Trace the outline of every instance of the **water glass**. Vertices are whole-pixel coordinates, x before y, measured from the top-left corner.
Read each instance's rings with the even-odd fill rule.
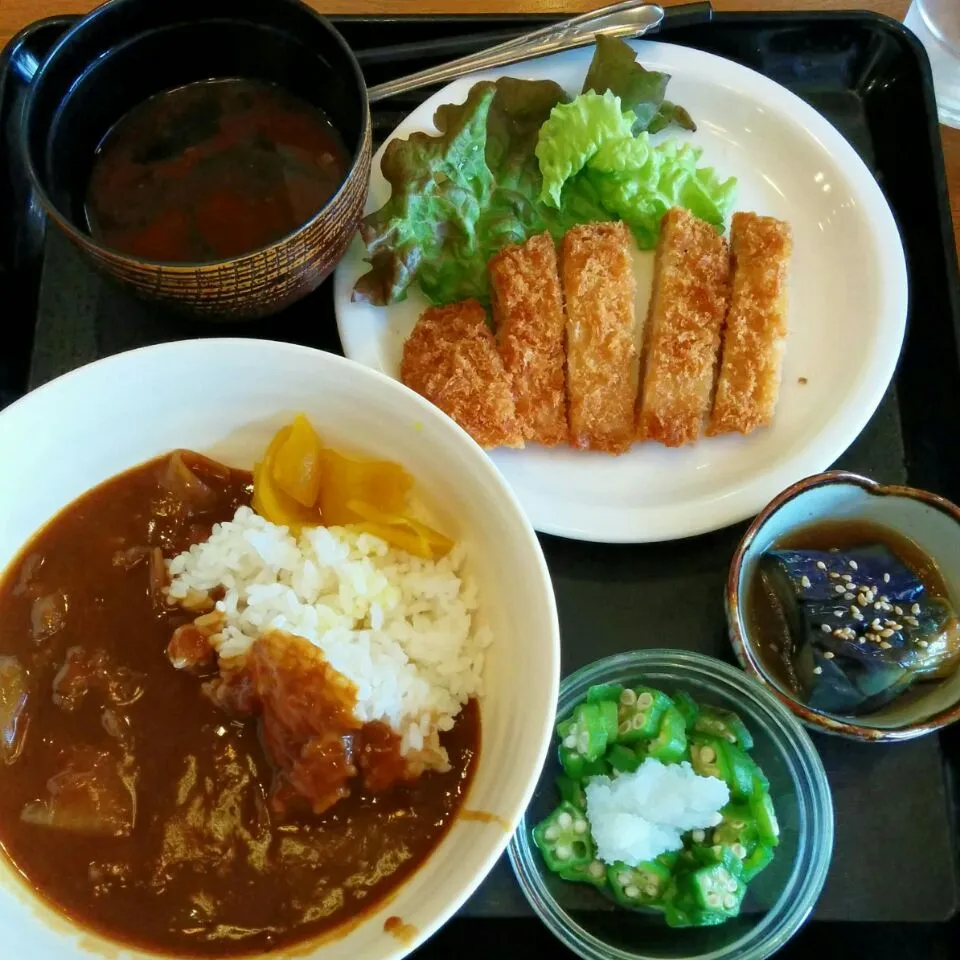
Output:
[[[905,19],[904,23],[922,42],[930,59],[940,120],[943,124],[960,128],[960,0],[913,0]]]

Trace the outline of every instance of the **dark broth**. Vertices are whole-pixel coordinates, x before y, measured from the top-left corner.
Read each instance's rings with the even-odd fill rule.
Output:
[[[946,585],[937,566],[917,544],[897,532],[878,524],[858,521],[833,521],[814,524],[796,530],[777,541],[771,549],[791,549],[840,550],[880,543],[886,546],[907,566],[915,572],[933,597],[948,598]],[[774,599],[760,571],[755,571],[747,590],[745,616],[748,633],[754,640],[754,647],[768,672],[798,694],[801,689],[789,657],[789,638],[782,634],[782,618],[778,616]]]
[[[140,258],[163,262],[198,263],[235,257],[269,245],[300,227],[319,211],[340,186],[349,167],[349,155],[336,129],[322,111],[273,84],[243,79],[198,82],[153,96],[132,110],[109,131],[97,151],[86,198],[86,213],[91,236],[109,247]]]
[[[273,772],[259,740],[257,720],[233,720],[203,695],[198,678],[172,667],[165,652],[173,630],[191,617],[156,601],[148,557],[137,557],[144,547],[159,548],[167,558],[208,535],[213,523],[231,518],[238,504],[249,504],[251,475],[236,471],[199,474],[217,496],[201,513],[186,514],[164,484],[165,459],[141,466],[87,493],[53,520],[0,579],[0,667],[18,664],[28,672],[26,707],[19,730],[25,737],[12,762],[0,763],[0,846],[32,888],[76,922],[111,938],[149,950],[180,956],[228,956],[258,954],[322,934],[376,907],[427,858],[455,818],[471,781],[480,745],[480,712],[471,700],[443,739],[452,768],[373,795],[357,789],[322,816],[301,813],[280,817],[270,808],[269,793]],[[117,764],[136,799],[131,830],[98,835],[22,822],[21,811],[50,795],[49,779],[98,754]],[[54,696],[68,659],[87,665],[99,650],[100,673],[67,704]],[[104,812],[130,803],[121,790],[121,803],[104,802]]]

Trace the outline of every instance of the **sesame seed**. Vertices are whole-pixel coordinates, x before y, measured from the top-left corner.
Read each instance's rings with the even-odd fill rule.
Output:
[[[854,594],[848,592],[844,593],[844,600],[850,601],[854,599]]]
[[[840,575],[835,572],[831,572],[827,575],[832,579],[839,579]]]
[[[825,651],[823,654],[824,659],[830,660],[834,658],[834,653],[830,651]]]
[[[861,611],[855,606],[851,606],[849,609],[850,614],[856,617],[858,615],[862,617]]]
[[[880,632],[881,637],[888,638],[894,635],[894,631],[889,629],[885,629]]]
[[[842,618],[844,611],[841,609],[836,609],[838,610],[834,610],[834,616],[838,618]]]
[[[858,644],[865,644],[867,640],[863,637],[861,637],[857,639]]]
[[[811,586],[811,582],[808,577],[805,575],[801,577],[801,587],[804,589],[809,589]]]
[[[871,627],[877,630],[882,629],[882,625],[879,618],[874,618],[871,622]]]
[[[822,667],[818,666],[813,668],[813,673],[818,675],[822,674]]]
[[[881,641],[880,645],[882,649],[890,649],[892,645],[888,642],[886,640],[882,641]]]
[[[882,606],[883,605],[879,602],[874,602],[873,606],[875,610],[880,610]]]
[[[839,584],[834,587],[836,593],[843,594],[845,591],[845,587]]]
[[[863,614],[858,610],[857,609],[853,615],[855,620],[861,621],[864,619]]]
[[[839,552],[839,548],[830,548],[828,552],[832,554],[835,554]]]
[[[844,582],[850,583],[853,579],[851,575],[847,574],[843,574],[841,578]]]
[[[928,641],[924,640],[919,640],[917,644],[926,649],[929,645]]]
[[[884,625],[889,628],[896,628],[897,626],[895,621],[888,619],[884,621]]]
[[[883,575],[883,579],[884,583],[889,583],[891,578],[889,573],[885,572]]]
[[[855,561],[851,560],[848,563],[849,567],[855,571],[858,570],[858,565]]]
[[[884,603],[888,603],[889,602],[889,598],[885,595],[881,595],[879,599],[880,599],[880,601]]]
[[[833,637],[840,639],[844,639],[846,635],[844,630],[839,629],[835,629],[832,633]]]
[[[831,631],[831,627],[827,624],[825,623],[821,625],[821,630],[826,633],[830,633]]]
[[[919,622],[916,617],[908,616],[903,617],[904,621],[912,626],[918,626]]]
[[[826,564],[822,561],[817,561],[816,565],[818,569],[822,570],[826,570]]]
[[[869,602],[865,594],[861,593],[857,596],[858,603],[862,606],[867,606]]]
[[[894,605],[893,609],[895,613],[899,616],[903,616],[903,611],[901,607],[900,606]]]
[[[920,606],[918,603],[914,603],[911,607],[911,613],[915,615],[920,612]]]
[[[871,642],[875,642],[878,638],[872,633],[869,632],[865,635],[867,640]]]

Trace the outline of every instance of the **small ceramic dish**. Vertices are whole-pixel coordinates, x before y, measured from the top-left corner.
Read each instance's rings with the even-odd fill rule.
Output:
[[[761,638],[753,636],[746,617],[747,595],[759,561],[765,551],[800,529],[824,522],[859,522],[884,527],[915,545],[938,568],[954,610],[960,605],[960,507],[936,495],[906,486],[884,485],[854,474],[834,471],[808,477],[785,490],[757,516],[739,545],[730,567],[726,593],[726,609],[730,635],[736,656],[746,671],[764,684],[808,726],[819,731],[868,742],[907,740],[929,733],[960,719],[960,670],[943,680],[914,684],[907,693],[873,713],[852,717],[829,714],[808,707],[771,671],[757,648]]]

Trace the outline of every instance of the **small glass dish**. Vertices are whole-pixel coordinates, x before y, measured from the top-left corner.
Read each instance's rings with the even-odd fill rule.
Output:
[[[803,925],[823,888],[833,848],[834,820],[830,789],[821,760],[800,722],[756,681],[730,665],[707,656],[680,650],[640,650],[596,661],[561,682],[557,719],[564,720],[593,684],[642,682],[670,693],[682,689],[699,702],[738,711],[756,741],[751,753],[770,779],[770,791],[782,831],[773,862],[751,882],[740,915],[717,927],[670,929],[659,912],[623,909],[605,894],[586,885],[566,882],[548,870],[531,839],[532,828],[560,802],[553,779],[562,771],[552,750],[521,823],[509,846],[509,858],[518,882],[536,914],[565,946],[587,960],[763,960],[778,951]]]

